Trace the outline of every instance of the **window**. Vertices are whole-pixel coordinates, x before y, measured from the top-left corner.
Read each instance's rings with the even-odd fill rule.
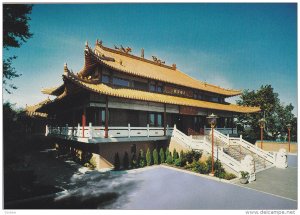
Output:
[[[211,100],[213,102],[218,102],[219,101],[218,97],[211,97],[210,101]]]
[[[199,93],[197,98],[199,99],[202,99],[202,95],[200,94]]]
[[[163,93],[161,92],[163,91],[162,88],[163,90],[162,86],[157,86],[157,92]]]
[[[155,91],[155,85],[154,84],[150,84],[150,91],[156,92]]]
[[[105,110],[101,110],[101,125],[104,126],[105,124]]]
[[[118,78],[114,77],[113,80],[113,84],[115,85],[129,87],[130,85],[128,80]]]
[[[148,84],[146,83],[141,82],[137,81],[134,81],[134,87],[135,89],[146,90],[148,89]]]
[[[150,113],[149,116],[149,126],[155,126],[155,114],[154,113]]]
[[[194,94],[194,99],[197,99],[198,97],[198,96],[195,92]]]
[[[162,114],[157,114],[157,127],[162,127]]]
[[[102,83],[109,83],[109,76],[107,75],[103,75],[102,78]]]

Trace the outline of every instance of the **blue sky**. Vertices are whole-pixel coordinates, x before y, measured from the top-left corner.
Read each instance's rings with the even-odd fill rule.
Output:
[[[297,4],[262,4],[256,3],[244,4],[214,4],[194,3],[192,4],[68,4],[35,5],[32,12],[30,24],[34,36],[19,49],[12,49],[3,55],[17,54],[18,58],[14,63],[15,68],[23,75],[13,81],[19,88],[11,95],[4,93],[4,99],[16,103],[20,107],[37,103],[48,97],[40,92],[41,88],[56,86],[62,83],[63,64],[67,62],[69,68],[76,72],[82,68],[84,60],[83,55],[85,40],[93,47],[97,38],[103,40],[104,45],[111,47],[117,45],[130,46],[133,50],[133,54],[139,55],[141,47],[145,49],[145,57],[150,58],[154,54],[171,66],[175,62],[180,70],[198,79],[227,88],[254,90],[265,84],[271,84],[279,94],[281,101],[286,104],[291,103],[295,106],[295,115],[297,110]],[[228,101],[234,102],[237,98],[233,98]]]

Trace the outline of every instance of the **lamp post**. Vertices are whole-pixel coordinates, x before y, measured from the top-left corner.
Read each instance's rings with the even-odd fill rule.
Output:
[[[263,118],[259,120],[259,123],[261,131],[261,149],[263,149],[263,130],[266,122],[264,118]]]
[[[291,124],[289,124],[287,125],[288,133],[288,150],[290,153],[290,136],[291,126],[292,128]]]
[[[216,126],[216,122],[218,117],[212,113],[212,114],[207,117],[208,121],[209,125],[210,124],[212,132],[211,135],[212,135],[211,139],[212,137],[212,166],[211,175],[214,175],[214,127]]]

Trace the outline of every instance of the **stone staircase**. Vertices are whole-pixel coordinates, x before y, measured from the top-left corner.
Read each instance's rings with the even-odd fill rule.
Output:
[[[255,172],[258,172],[273,166],[273,163],[270,162],[263,158],[259,156],[258,156],[249,150],[245,149],[245,148],[238,145],[233,145],[231,146],[227,146],[223,148],[223,151],[227,154],[234,158],[235,160],[240,161],[245,158],[246,155],[251,155],[254,159],[254,164]]]
[[[241,136],[239,138],[226,136],[219,132],[215,130],[214,133],[214,157],[218,154],[218,158],[222,163],[226,165],[232,169],[236,172],[243,171],[242,161],[247,155],[251,155],[253,157],[254,171],[256,173],[264,170],[274,166],[275,162],[275,155],[269,152],[264,151],[248,142],[243,140]],[[172,137],[178,140],[181,144],[189,149],[198,150],[203,150],[211,154],[212,146],[211,135],[193,136],[188,136],[184,134],[174,127]]]

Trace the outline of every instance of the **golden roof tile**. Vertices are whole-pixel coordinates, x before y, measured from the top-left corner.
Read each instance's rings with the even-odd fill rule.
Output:
[[[231,96],[240,95],[242,91],[238,90],[227,89],[223,88],[197,80],[180,71],[174,66],[169,66],[152,61],[116,50],[105,47],[100,44],[97,44],[93,53],[97,56],[99,56],[98,60],[102,63],[112,68],[125,73],[169,83],[192,88],[210,92],[220,94],[227,96]],[[105,58],[110,59],[115,59],[113,60],[105,60]]]

